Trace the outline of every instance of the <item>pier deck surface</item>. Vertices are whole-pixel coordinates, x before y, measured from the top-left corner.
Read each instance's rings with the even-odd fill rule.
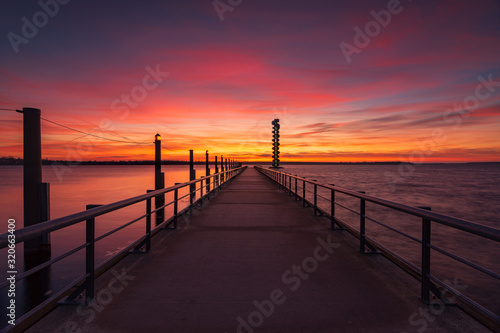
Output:
[[[284,194],[269,180],[251,167],[233,180],[225,190],[210,200],[210,204],[186,218],[175,231],[163,231],[154,238],[152,251],[147,255],[136,254],[130,255],[96,281],[96,303],[87,308],[59,307],[27,332],[305,332],[418,332],[490,332],[456,307],[430,309],[418,300],[419,283],[381,256],[360,254],[356,239],[345,231],[330,231],[327,218],[314,217],[310,209],[304,209],[291,197]],[[127,277],[116,281],[125,268]]]

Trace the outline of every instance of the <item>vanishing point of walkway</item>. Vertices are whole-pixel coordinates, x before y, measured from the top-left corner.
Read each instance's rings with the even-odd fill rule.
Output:
[[[344,231],[330,231],[328,219],[313,216],[311,209],[305,209],[250,166],[208,204],[183,220],[176,231],[166,230],[155,236],[151,253],[129,255],[113,269],[99,278],[96,284],[96,302],[88,307],[59,307],[27,332],[286,332],[414,332],[427,330],[431,332],[489,332],[456,307],[447,307],[443,313],[430,308],[418,300],[419,283],[379,255],[363,255],[359,253],[356,239]]]

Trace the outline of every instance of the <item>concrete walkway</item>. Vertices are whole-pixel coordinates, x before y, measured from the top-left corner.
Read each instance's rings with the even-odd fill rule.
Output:
[[[246,171],[233,180],[229,187],[183,222],[176,231],[163,231],[154,239],[152,251],[146,255],[130,255],[113,270],[99,278],[96,289],[97,301],[88,308],[60,307],[29,330],[29,332],[302,332],[418,332],[487,332],[489,331],[455,307],[447,307],[444,312],[429,308],[418,300],[419,284],[380,255],[359,255],[356,239],[346,232],[329,230],[328,219],[313,216],[311,209],[305,209],[250,166]]]

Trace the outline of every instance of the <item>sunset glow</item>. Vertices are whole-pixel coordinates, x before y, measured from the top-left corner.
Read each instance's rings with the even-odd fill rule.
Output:
[[[188,149],[195,149],[196,159],[203,159],[205,151],[245,161],[271,161],[272,119],[280,118],[281,161],[386,161],[443,162],[500,161],[500,3],[494,0],[466,1],[357,1],[353,2],[321,1],[244,1],[223,13],[210,1],[147,1],[147,5],[132,1],[112,2],[69,2],[63,5],[54,1],[59,9],[30,39],[23,35],[24,16],[32,23],[37,12],[45,10],[36,2],[24,3],[9,0],[1,14],[3,42],[0,47],[0,108],[17,109],[32,107],[41,109],[43,118],[94,136],[76,132],[42,119],[42,158],[76,160],[154,160],[154,134],[162,134],[163,159],[188,160]],[[0,110],[0,156],[22,157],[22,114]],[[26,42],[13,44],[10,33],[23,37]]]

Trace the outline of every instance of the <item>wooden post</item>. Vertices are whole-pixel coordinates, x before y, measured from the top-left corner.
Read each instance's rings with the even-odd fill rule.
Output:
[[[216,176],[214,179],[214,189],[217,189],[219,184],[219,180],[218,182],[219,176]],[[217,155],[216,157],[215,155],[215,174],[217,174],[219,172],[218,167]]]
[[[209,160],[209,154],[207,149],[206,154],[206,176],[208,176],[210,175]],[[210,179],[209,177],[206,181],[206,193],[209,194],[210,192]]]
[[[190,181],[196,179],[194,167],[194,159],[193,150],[189,150],[190,154],[189,173],[190,171],[189,177],[190,175]],[[194,200],[196,195],[195,190],[196,192],[196,186],[195,184],[191,184],[190,187],[190,193],[191,191],[190,200],[190,211],[192,215],[192,205],[195,200]]]
[[[158,133],[155,136],[155,190],[164,188],[164,173],[161,172],[161,137]],[[155,210],[164,205],[165,199],[164,195],[155,197]],[[164,208],[156,212],[156,225],[161,224],[164,220]]]
[[[23,108],[23,157],[24,161],[23,172],[24,227],[35,225],[48,219],[49,215],[49,208],[48,203],[50,199],[46,196],[48,192],[48,185],[42,185],[42,166],[41,143],[41,128],[40,124],[41,110],[34,108]],[[48,250],[50,253],[50,240],[47,235],[35,238],[24,242],[24,246],[25,254],[38,253],[43,250]],[[45,188],[45,196],[42,194]]]
[[[221,173],[222,171],[220,184],[221,186],[224,182],[224,159],[222,154],[221,157]]]

